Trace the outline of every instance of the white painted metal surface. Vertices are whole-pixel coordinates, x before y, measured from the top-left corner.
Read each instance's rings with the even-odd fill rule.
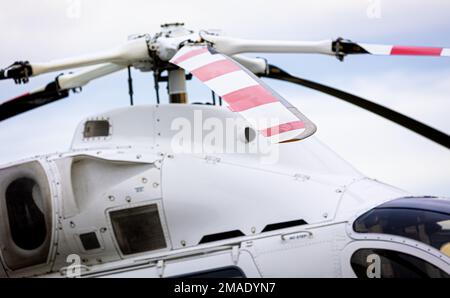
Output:
[[[233,263],[244,271],[247,276],[320,277],[349,276],[347,255],[343,256],[343,248],[354,242],[366,242],[357,239],[348,227],[357,215],[386,201],[405,196],[406,192],[364,177],[313,137],[301,142],[269,145],[279,156],[276,162],[264,163],[264,154],[257,153],[232,154],[217,152],[176,153],[173,149],[171,141],[178,132],[171,124],[180,117],[193,123],[196,113],[202,113],[204,122],[213,117],[222,119],[239,117],[223,108],[202,106],[173,105],[125,107],[87,119],[108,119],[112,128],[108,137],[88,139],[82,135],[86,120],[81,122],[75,133],[71,151],[66,153],[47,156],[39,159],[51,169],[50,181],[54,192],[54,215],[51,222],[57,228],[53,237],[57,244],[55,253],[50,254],[47,265],[42,266],[56,272],[48,276],[62,276],[59,269],[67,266],[66,257],[74,252],[80,256],[83,264],[81,273],[87,276],[129,276],[152,277],[178,275],[233,265],[232,250],[217,252],[222,247],[237,246],[238,262]],[[152,204],[157,203],[167,244],[165,249],[128,255],[124,255],[118,246],[108,213],[112,211]],[[79,235],[91,232],[97,234],[100,244],[98,249],[86,251],[80,243]],[[242,236],[206,243],[198,243],[205,236],[234,230],[242,231]],[[307,225],[263,232],[267,225],[303,219]],[[25,276],[42,272],[35,267],[8,271],[9,276]],[[440,261],[429,261],[442,267],[449,262],[448,257],[441,254]],[[195,257],[199,251],[211,251],[202,257]],[[410,246],[412,254],[419,253],[419,248]],[[205,141],[193,138],[192,143]],[[23,160],[8,167],[27,162]],[[158,269],[158,261],[165,266]],[[385,241],[388,249],[391,242]]]

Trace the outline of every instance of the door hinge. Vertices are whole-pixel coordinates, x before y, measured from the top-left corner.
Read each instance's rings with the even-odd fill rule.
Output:
[[[156,265],[156,270],[159,277],[163,277],[165,264],[164,261],[165,260],[159,260]]]

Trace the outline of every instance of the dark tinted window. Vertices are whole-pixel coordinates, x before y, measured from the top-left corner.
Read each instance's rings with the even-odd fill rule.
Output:
[[[361,233],[377,233],[397,235],[417,240],[432,246],[446,254],[449,254],[450,234],[450,216],[449,214],[426,210],[399,208],[375,208],[358,218],[354,224],[354,231]]]
[[[185,278],[243,278],[247,277],[245,275],[240,268],[236,267],[232,266],[234,267],[227,267],[197,272],[179,276],[176,277]]]
[[[43,208],[44,203],[39,185],[32,179],[27,178],[19,178],[10,183],[6,190],[5,194],[8,217],[11,234],[13,240],[18,247],[27,250],[32,250],[38,248],[44,243],[47,233],[44,213]]]
[[[133,254],[141,252],[165,248],[166,244],[157,206],[156,204],[146,206],[138,207],[115,211],[110,212],[111,221],[116,239],[123,254]]]
[[[371,277],[388,278],[449,278],[449,275],[435,266],[423,260],[413,256],[395,251],[380,249],[360,249],[353,254],[351,258],[351,266],[358,278],[367,278]]]
[[[86,121],[84,129],[84,133],[83,133],[85,138],[96,137],[105,137],[109,135],[110,126],[109,121],[105,120],[97,120],[93,121]]]

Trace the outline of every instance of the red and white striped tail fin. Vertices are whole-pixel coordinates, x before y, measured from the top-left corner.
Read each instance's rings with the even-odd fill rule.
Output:
[[[422,56],[432,56],[439,57],[450,56],[450,48],[432,47],[405,46],[391,45],[382,45],[372,44],[358,43],[358,45],[370,54],[375,55],[399,55]]]
[[[303,139],[313,134],[316,130],[316,126],[294,107],[247,69],[231,58],[222,54],[207,46],[186,45],[169,61],[172,63],[188,71],[205,84],[225,101],[228,105],[229,109],[240,114],[253,125],[256,130],[273,142],[282,142],[297,139]]]

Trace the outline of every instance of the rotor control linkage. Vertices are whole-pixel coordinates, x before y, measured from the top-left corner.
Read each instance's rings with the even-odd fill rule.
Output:
[[[57,100],[65,98],[69,96],[69,91],[71,90],[75,93],[80,92],[82,87],[89,83],[91,81],[123,69],[125,66],[111,63],[107,63],[88,69],[73,73],[61,74],[56,77],[55,80],[46,85],[18,97],[0,103],[0,121],[7,119],[25,112],[45,105],[53,102]]]
[[[35,108],[51,103],[69,96],[69,90],[63,90],[59,87],[57,79],[55,81],[48,84],[44,87],[29,93],[27,93],[6,102],[0,104],[0,121],[4,120]]]
[[[0,78],[1,80],[6,79],[13,79],[16,84],[28,83],[29,79],[29,78],[32,74],[32,68],[29,62],[27,61],[17,61],[8,67],[4,69],[0,70]]]
[[[337,59],[341,61],[343,61],[345,56],[349,54],[368,54],[368,51],[363,48],[356,43],[355,43],[350,40],[339,37],[339,38],[332,42],[332,50],[335,54]]]

